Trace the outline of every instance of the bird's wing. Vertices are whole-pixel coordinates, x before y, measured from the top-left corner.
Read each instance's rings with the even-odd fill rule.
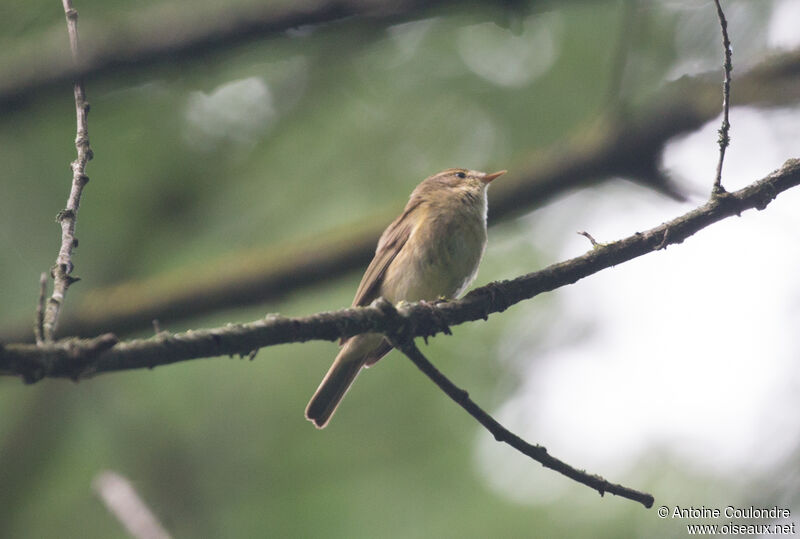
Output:
[[[378,243],[375,256],[369,265],[361,281],[352,304],[354,307],[367,305],[376,299],[383,278],[387,268],[407,242],[414,228],[413,220],[408,216],[419,207],[419,203],[409,203],[401,215],[392,222],[382,235]]]

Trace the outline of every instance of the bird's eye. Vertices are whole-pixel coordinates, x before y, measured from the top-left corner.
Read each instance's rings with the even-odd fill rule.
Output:
[[[457,177],[462,179],[466,178],[466,174],[463,172],[460,172],[456,173],[456,175]]]

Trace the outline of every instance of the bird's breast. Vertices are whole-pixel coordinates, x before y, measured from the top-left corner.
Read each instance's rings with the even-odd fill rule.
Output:
[[[469,211],[460,213],[437,212],[434,218],[431,211],[422,219],[407,242],[387,269],[381,289],[381,295],[394,303],[403,300],[409,301],[434,300],[440,297],[453,298],[461,294],[475,277],[487,240],[485,214],[479,211]]]

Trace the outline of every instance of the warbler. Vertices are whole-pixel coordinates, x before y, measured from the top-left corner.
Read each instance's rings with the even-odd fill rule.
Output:
[[[454,167],[428,177],[414,189],[404,210],[388,227],[379,239],[375,254],[360,283],[352,306],[365,306],[381,296],[393,304],[401,302],[431,301],[458,297],[474,279],[487,242],[487,188],[493,180],[508,171],[502,170],[491,174]],[[318,428],[324,428],[362,368],[371,366],[393,349],[387,339],[380,333],[364,333],[341,341],[341,350],[307,406],[305,416]]]

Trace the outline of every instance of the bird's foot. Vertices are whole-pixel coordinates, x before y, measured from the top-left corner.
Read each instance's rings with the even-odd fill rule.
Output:
[[[420,305],[426,308],[430,317],[430,325],[428,326],[433,328],[432,333],[422,336],[427,346],[428,343],[428,337],[434,335],[440,331],[447,335],[452,335],[449,325],[444,315],[436,306],[441,303],[445,303],[449,300],[441,296],[433,301],[422,300],[418,301]]]

